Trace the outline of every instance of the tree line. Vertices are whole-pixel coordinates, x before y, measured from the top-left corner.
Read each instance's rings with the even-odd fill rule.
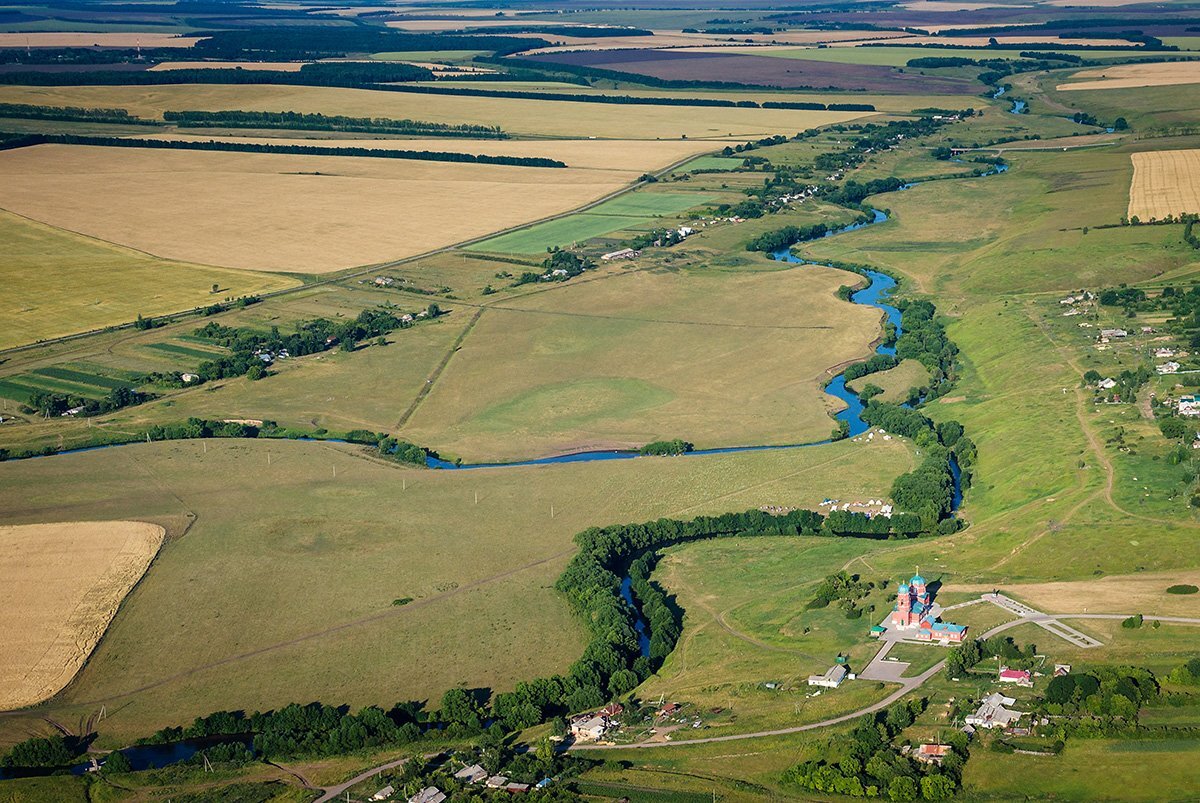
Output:
[[[240,110],[214,111],[183,110],[179,111],[164,111],[164,121],[187,127],[260,128],[414,135],[503,139],[508,137],[498,126],[471,124],[451,124],[405,119],[355,117],[314,113],[245,111]],[[0,104],[0,114],[4,110]]]
[[[375,84],[432,80],[435,74],[428,69],[398,62],[321,62],[303,65],[299,71],[261,70],[234,68],[194,68],[163,70],[106,70],[57,72],[45,71],[17,71],[0,73],[0,83],[36,86],[109,85],[242,84],[324,86],[354,88],[375,88]]]
[[[734,100],[715,98],[682,98],[600,94],[591,94],[474,88],[425,86],[407,84],[402,86],[377,86],[372,88],[381,90],[425,94],[452,95],[543,100],[624,105],[674,106],[805,109],[815,106],[830,110],[850,110],[842,107],[850,106],[861,107],[852,110],[873,111],[874,107],[869,104],[832,104],[828,105],[765,101],[761,103],[751,100]],[[622,73],[623,80],[629,80],[631,76]],[[738,89],[747,88],[740,85],[734,85]]]
[[[98,108],[64,107],[10,103],[0,103],[0,117],[62,121],[70,121],[150,126],[160,125],[157,121],[138,117],[130,114],[126,109],[116,108]]]
[[[138,148],[328,156],[346,156],[446,162],[487,164],[547,168],[566,168],[567,164],[559,160],[539,157],[472,154],[452,152],[325,146],[224,141],[196,141],[147,139],[69,134],[10,134],[0,144],[0,149],[9,149],[44,144],[62,144]]]

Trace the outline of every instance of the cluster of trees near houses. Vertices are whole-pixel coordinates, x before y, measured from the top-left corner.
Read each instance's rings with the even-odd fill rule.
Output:
[[[477,154],[437,151],[287,144],[270,144],[255,142],[147,139],[69,134],[38,134],[8,136],[0,145],[0,149],[9,149],[50,143],[139,148],[333,156],[349,156],[464,163],[493,164],[526,167],[565,168],[567,163],[551,158]]]
[[[507,136],[498,126],[438,123],[418,120],[360,117],[314,113],[247,111],[237,110],[221,111],[164,111],[164,121],[187,127],[203,127],[308,130],[367,133],[401,134],[415,136],[435,136],[503,139]],[[0,116],[4,105],[0,104]]]
[[[806,605],[806,609],[812,610],[825,608],[835,602],[841,607],[848,619],[859,619],[863,614],[863,609],[855,603],[875,589],[886,587],[887,581],[881,581],[877,584],[873,582],[863,580],[859,575],[851,574],[845,571],[840,571],[825,578],[813,597]]]
[[[939,766],[922,764],[902,753],[892,742],[926,709],[927,701],[924,697],[902,702],[864,718],[845,736],[830,744],[827,753],[841,756],[835,760],[831,757],[806,761],[792,766],[783,773],[782,780],[785,785],[807,791],[856,797],[879,798],[893,801],[946,800],[954,796],[961,783],[961,774],[969,755],[966,735],[956,731],[946,740],[952,749]]]
[[[195,336],[229,349],[232,354],[201,363],[196,372],[202,381],[245,375],[257,380],[266,374],[262,354],[274,355],[286,351],[291,358],[327,351],[338,346],[345,351],[353,351],[359,342],[412,326],[412,322],[398,317],[391,311],[381,308],[363,309],[353,320],[316,319],[299,323],[294,333],[284,334],[275,325],[266,333],[256,329],[226,326],[213,321],[193,331]],[[441,308],[431,304],[426,313],[427,317],[436,317]]]
[[[945,672],[952,679],[965,678],[971,669],[986,659],[996,657],[1003,658],[1009,665],[1018,666],[1023,662],[1029,662],[1031,666],[1036,654],[1036,646],[1028,643],[1023,650],[1010,637],[998,635],[988,639],[973,639],[950,649],[947,659]]]
[[[583,255],[572,251],[554,248],[541,264],[542,272],[529,271],[522,272],[514,281],[512,287],[540,281],[565,281],[579,275],[595,266],[594,261]]]
[[[46,391],[36,391],[29,396],[26,406],[46,418],[60,416],[71,410],[76,410],[79,416],[92,416],[111,412],[152,399],[153,395],[137,391],[129,387],[112,388],[103,398],[97,399],[71,394]]]

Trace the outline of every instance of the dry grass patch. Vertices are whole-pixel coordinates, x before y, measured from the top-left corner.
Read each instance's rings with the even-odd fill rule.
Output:
[[[1134,169],[1128,211],[1130,217],[1136,216],[1143,220],[1160,219],[1186,212],[1200,212],[1200,149],[1135,153],[1131,155]]]
[[[570,210],[623,187],[637,178],[637,171],[537,168],[346,157],[152,150],[56,145],[45,145],[0,153],[0,206],[36,220],[171,259],[237,268],[308,273],[320,273],[411,256]]]
[[[9,710],[34,704],[53,696],[73,678],[102,636],[122,600],[142,576],[162,542],[165,532],[159,525],[130,521],[105,521],[38,524],[0,527],[0,630],[4,635],[4,649],[0,651],[0,709]]]
[[[148,87],[128,86],[55,87],[0,86],[0,102],[27,103],[42,105],[125,108],[140,116],[157,117],[165,110],[220,110],[285,111],[426,120],[432,122],[498,125],[511,134],[573,138],[638,139],[746,139],[778,134],[793,135],[800,130],[871,116],[861,112],[833,112],[725,107],[656,106],[616,106],[600,103],[440,95],[324,87],[207,84]],[[766,95],[722,92],[717,97],[757,97]],[[863,96],[852,96],[854,102],[876,102]],[[665,92],[674,97],[698,93]],[[900,106],[912,108],[907,99]],[[774,96],[788,101],[794,97]],[[589,92],[580,86],[578,94]],[[881,108],[895,108],[894,102]]]
[[[1179,572],[1147,573],[1132,575],[1115,575],[1093,580],[999,585],[1002,591],[1046,613],[1102,613],[1125,614],[1136,613],[1200,617],[1200,595],[1184,595],[1168,594],[1165,589],[1176,584],[1200,585],[1200,569]],[[947,593],[957,592],[982,593],[993,591],[997,586],[947,584],[942,590]]]
[[[1115,89],[1200,83],[1200,61],[1187,61],[1185,62],[1165,62],[1142,64],[1126,64],[1080,71],[1073,74],[1073,82],[1056,85],[1056,90],[1082,90]]]

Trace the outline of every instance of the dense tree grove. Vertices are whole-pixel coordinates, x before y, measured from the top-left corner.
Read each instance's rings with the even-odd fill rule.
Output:
[[[1128,666],[1095,666],[1084,672],[1074,672],[1052,679],[1047,687],[1041,711],[1051,717],[1053,735],[1060,739],[1072,737],[1099,737],[1139,731],[1138,712],[1142,706],[1159,696],[1159,683],[1152,673],[1144,668]]]
[[[677,438],[675,439],[651,442],[646,444],[639,449],[639,453],[643,455],[663,456],[668,455],[678,455],[690,452],[694,449],[694,444]]]
[[[65,767],[74,761],[78,751],[65,737],[59,736],[39,738],[33,738],[17,743],[6,753],[0,757],[0,767],[37,768]]]
[[[896,356],[900,359],[913,359],[921,362],[931,375],[926,398],[931,399],[942,395],[956,380],[955,371],[958,348],[948,337],[943,326],[936,316],[936,309],[932,303],[922,300],[898,303],[901,309],[901,333],[896,343]]]
[[[1036,647],[1030,644],[1023,650],[1016,645],[1012,638],[998,635],[988,639],[977,639],[969,640],[962,644],[951,648],[947,657],[946,672],[950,678],[961,678],[966,676],[968,671],[984,660],[993,657],[1003,658],[1010,664],[1016,666],[1033,661]]]
[[[896,704],[884,711],[862,718],[847,736],[830,745],[830,757],[802,762],[783,772],[782,781],[787,785],[807,791],[856,797],[880,798],[894,801],[945,800],[953,797],[961,782],[961,772],[969,755],[966,735],[956,731],[947,739],[953,751],[945,757],[941,766],[924,765],[903,754],[892,742],[925,708],[927,701],[922,698]],[[840,756],[834,761],[832,755]]]
[[[138,148],[286,154],[327,156],[347,156],[464,163],[471,163],[548,168],[566,168],[567,164],[559,160],[542,157],[530,157],[396,149],[280,144],[268,144],[255,142],[149,139],[69,134],[29,134],[14,136],[0,143],[0,148],[9,149],[49,143]]]
[[[507,136],[499,127],[473,124],[451,124],[405,119],[355,117],[314,113],[247,111],[238,110],[216,111],[167,111],[162,114],[165,121],[187,127],[203,127],[310,130],[371,133],[402,134],[416,136],[439,136],[501,139]],[[0,104],[0,115],[4,105]]]

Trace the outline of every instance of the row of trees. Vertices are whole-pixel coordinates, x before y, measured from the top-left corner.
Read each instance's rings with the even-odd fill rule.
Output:
[[[137,117],[129,113],[126,109],[112,108],[63,107],[12,103],[0,103],[0,117],[63,121],[71,121],[133,125],[158,125],[156,121]]]
[[[460,153],[456,152],[329,146],[226,141],[197,141],[144,139],[70,134],[32,134],[13,137],[5,141],[0,147],[13,148],[50,143],[118,147],[309,155],[324,156],[349,156],[446,162],[491,164],[528,167],[565,168],[567,163],[551,158]]]
[[[168,110],[163,115],[165,121],[188,127],[202,127],[309,130],[348,132],[501,139],[508,137],[499,127],[474,124],[451,124],[405,119],[358,117],[313,113],[230,110],[226,111]]]
[[[84,85],[262,84],[277,85],[326,86],[353,88],[372,88],[379,84],[433,80],[434,74],[428,69],[398,62],[321,62],[303,65],[299,71],[261,70],[233,68],[186,68],[167,70],[126,70],[102,69],[91,71],[16,71],[0,73],[0,84],[11,84],[45,86]]]

